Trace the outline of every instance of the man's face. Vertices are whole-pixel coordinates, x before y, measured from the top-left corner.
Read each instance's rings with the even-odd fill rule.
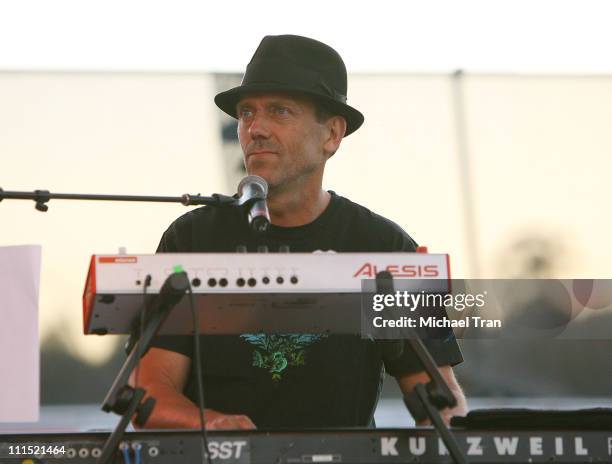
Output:
[[[329,130],[325,124],[316,120],[314,103],[308,98],[297,95],[281,93],[250,94],[242,98],[237,105],[238,125],[238,136],[244,155],[244,162],[248,173],[261,176],[267,181],[271,189],[281,189],[314,181],[321,177],[328,154],[326,150],[326,140],[329,136]]]

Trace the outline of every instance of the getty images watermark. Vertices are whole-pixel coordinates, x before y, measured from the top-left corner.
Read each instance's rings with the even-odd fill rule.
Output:
[[[382,284],[373,279],[362,281],[361,335],[378,339],[397,339],[417,336],[423,338],[446,338],[452,335],[458,338],[540,338],[601,339],[612,339],[612,280],[564,279],[522,279],[504,280],[500,279],[450,280],[423,279],[419,280],[395,279]]]

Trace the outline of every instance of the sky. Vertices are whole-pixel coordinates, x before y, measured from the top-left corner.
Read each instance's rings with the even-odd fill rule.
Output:
[[[33,0],[0,0],[0,70],[115,70],[224,72],[242,70],[260,39],[267,34],[291,33],[310,36],[328,43],[341,52],[351,72],[449,72],[458,69],[474,72],[559,73],[580,74],[612,74],[612,58],[609,52],[612,30],[609,26],[612,10],[612,2],[591,0],[569,1],[520,0],[508,1],[401,1],[379,0],[375,2],[322,1],[294,2],[265,0],[224,2],[185,0],[104,0],[56,0],[52,2]]]

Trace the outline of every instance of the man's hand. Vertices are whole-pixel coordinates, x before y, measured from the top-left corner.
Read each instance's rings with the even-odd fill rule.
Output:
[[[257,428],[248,416],[244,415],[227,415],[211,410],[206,410],[205,419],[206,430],[217,430],[236,429],[249,430]]]
[[[447,408],[441,411],[440,414],[444,422],[449,425],[451,416],[463,416],[467,414],[467,405],[465,397],[456,379],[451,366],[446,365],[438,368],[442,376],[448,384],[450,389],[457,401],[457,405],[453,408]],[[412,392],[418,383],[427,384],[430,380],[430,376],[424,371],[397,377],[396,379],[404,395]],[[430,419],[416,422],[416,425],[430,425]]]
[[[152,396],[156,398],[156,405],[144,428],[201,429],[200,414],[199,407],[182,394],[190,372],[191,362],[190,358],[179,353],[157,348],[151,348],[141,360],[138,375],[138,383],[147,390],[147,396]],[[212,409],[205,409],[204,416],[206,429],[212,430],[221,429],[255,429],[254,425],[250,418],[244,415],[228,415]],[[136,381],[136,371],[130,377],[130,384],[134,385]]]

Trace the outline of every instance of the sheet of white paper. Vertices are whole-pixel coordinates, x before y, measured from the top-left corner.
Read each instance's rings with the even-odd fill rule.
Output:
[[[0,247],[0,422],[34,422],[39,420],[40,395],[39,390],[39,356],[38,312],[41,253],[41,247],[37,245],[27,245],[23,246]]]

